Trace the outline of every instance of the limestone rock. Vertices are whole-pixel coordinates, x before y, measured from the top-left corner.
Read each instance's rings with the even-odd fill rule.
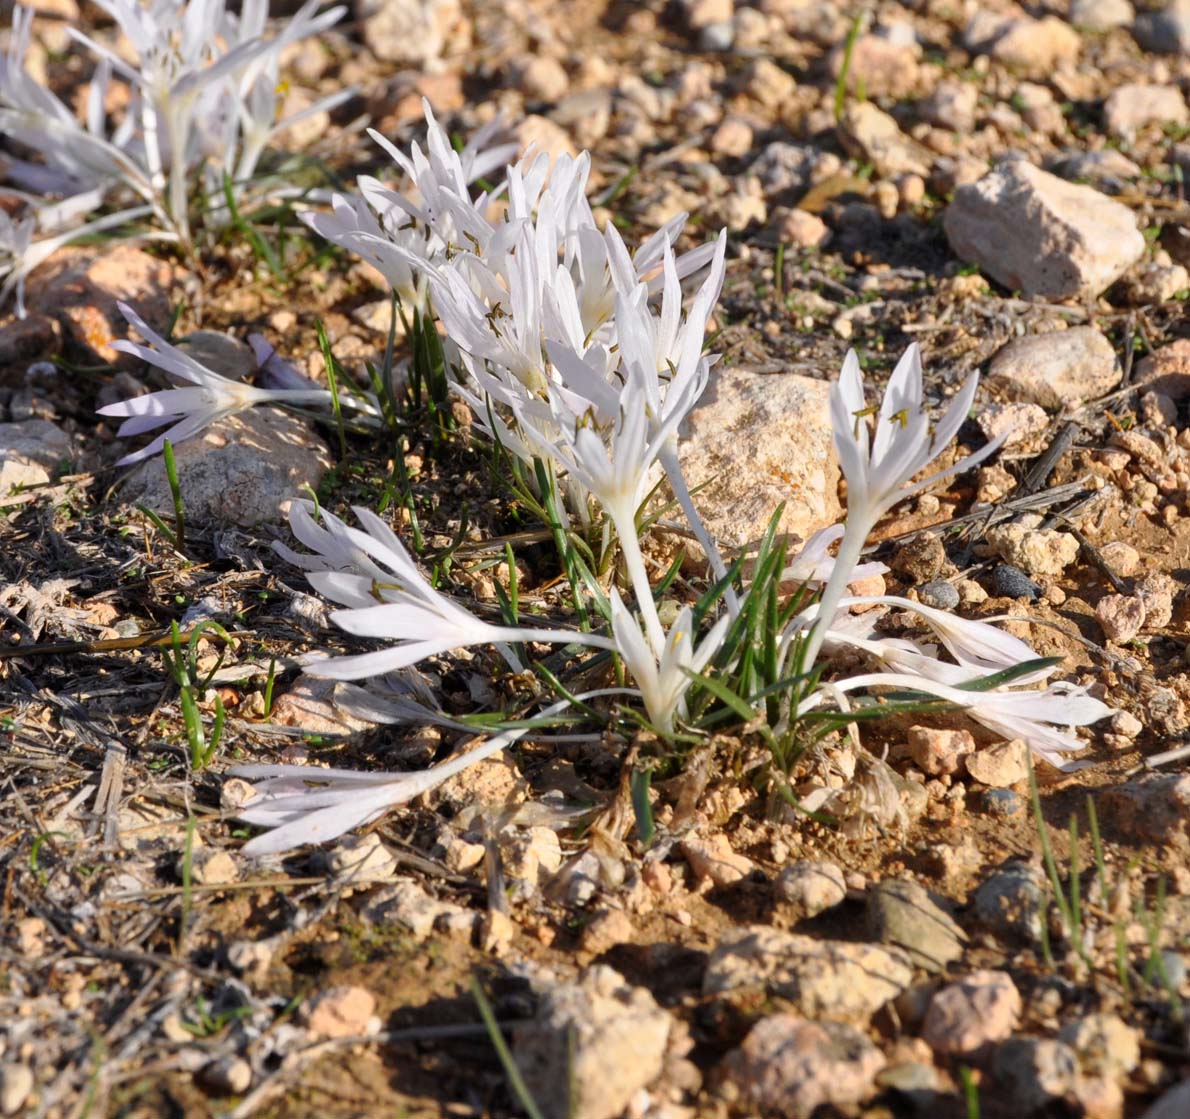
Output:
[[[357,0],[356,6],[364,41],[376,58],[384,62],[423,67],[439,59],[454,42],[469,40],[469,32],[459,0]]]
[[[1119,384],[1122,374],[1112,343],[1095,327],[1080,326],[1038,335],[1029,335],[1012,340],[999,350],[989,365],[984,382],[986,388],[997,390],[1017,402],[1029,402],[1051,409],[1077,404],[1102,396]]]
[[[332,461],[324,444],[300,419],[273,408],[257,408],[212,424],[200,435],[175,447],[175,457],[185,514],[191,522],[207,521],[248,526],[281,519],[292,499],[301,495],[306,486],[316,489]],[[158,456],[141,463],[133,472],[123,496],[128,500],[143,503],[169,520],[174,506],[164,467]]]
[[[931,162],[930,154],[915,141],[901,131],[895,119],[872,103],[866,102],[849,102],[839,123],[839,138],[844,147],[855,156],[873,164],[878,174],[886,178],[909,173],[928,176]]]
[[[978,264],[986,273],[1009,289],[1022,291],[1026,295],[1057,299],[1097,295],[1123,274],[1144,253],[1145,243],[1130,209],[1088,187],[1071,184],[1018,159],[999,166],[978,182],[958,188],[942,222],[952,248],[961,258]]]
[[[1114,136],[1128,138],[1150,123],[1164,124],[1168,122],[1172,124],[1185,123],[1190,116],[1184,97],[1176,86],[1165,86],[1137,83],[1129,83],[1118,87],[1109,95],[1104,104],[1104,121],[1108,131]]]
[[[49,483],[65,464],[68,470],[73,451],[73,442],[70,436],[48,420],[31,419],[16,423],[0,423],[0,499],[8,495],[15,489]]]
[[[779,530],[804,537],[839,520],[843,513],[837,497],[839,474],[829,422],[829,383],[794,374],[758,374],[730,366],[713,370],[708,388],[679,431],[679,451],[682,468],[691,487],[707,484],[693,498],[713,535],[725,547],[742,547],[759,540],[778,504],[785,502]]]
[[[977,971],[960,981],[943,987],[932,998],[923,1023],[922,1035],[935,1053],[963,1058],[978,1058],[994,1043],[1010,1036],[1023,1007],[1020,995],[1008,973],[999,971]]]

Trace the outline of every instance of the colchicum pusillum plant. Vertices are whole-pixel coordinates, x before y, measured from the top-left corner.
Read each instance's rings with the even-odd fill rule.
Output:
[[[529,501],[549,521],[571,584],[575,621],[550,625],[518,611],[515,586],[504,596],[501,617],[483,616],[431,581],[388,522],[370,509],[355,508],[356,527],[307,501],[292,504],[289,527],[303,550],[277,545],[282,558],[305,571],[313,589],[340,607],[330,617],[346,633],[378,643],[370,652],[310,660],[307,672],[399,692],[420,663],[467,648],[494,649],[514,674],[535,668],[548,648],[562,649],[585,681],[608,684],[538,709],[542,722],[581,721],[597,702],[620,727],[644,726],[663,740],[701,734],[699,718],[718,711],[745,663],[767,658],[776,684],[732,699],[732,711],[773,738],[829,711],[833,719],[889,690],[956,706],[999,735],[1025,740],[1037,756],[1061,767],[1082,744],[1072,729],[1104,718],[1111,709],[1074,684],[1051,680],[1058,666],[999,628],[885,594],[856,598],[851,584],[884,566],[859,561],[870,531],[895,503],[992,455],[996,441],[934,475],[922,475],[956,435],[972,404],[977,380],[969,379],[937,421],[927,407],[919,352],[913,346],[896,367],[879,407],[869,407],[854,352],[832,390],[831,423],[848,494],[848,519],[815,535],[761,587],[742,561],[728,566],[702,522],[677,456],[677,430],[701,397],[717,359],[704,351],[706,330],[725,276],[726,236],[679,256],[674,247],[686,219],[680,215],[632,252],[610,221],[601,230],[586,197],[590,158],[528,153],[512,164],[490,131],[457,152],[427,108],[428,143],[406,156],[376,136],[403,174],[399,188],[363,179],[359,196],[334,196],[330,212],[306,215],[308,225],[377,266],[405,312],[440,322],[451,390],[471,408],[472,431],[492,442]],[[276,852],[335,837],[428,789],[533,731],[521,718],[473,749],[422,772],[389,774],[300,766],[252,765],[232,770],[257,783],[239,817],[268,830],[246,844],[248,853]],[[170,438],[182,439],[229,411],[266,402],[325,403],[314,386],[292,374],[275,390],[236,384],[205,370],[131,319],[156,350],[126,346],[194,387],[170,389],[105,409],[128,418],[125,435],[173,421]],[[697,602],[659,604],[642,537],[661,479],[707,559],[715,586]],[[761,598],[791,580],[802,585],[795,604],[764,637],[767,652],[751,647]],[[913,613],[930,640],[886,637],[875,629],[884,608]],[[377,696],[371,708],[460,725],[423,703]],[[275,354],[261,352],[262,369],[284,367]],[[848,676],[835,663],[845,661],[864,670]],[[161,438],[129,460],[156,452]]]
[[[42,164],[5,160],[7,180],[38,195],[58,195],[80,212],[94,209],[110,198],[140,200],[157,225],[157,235],[190,248],[195,185],[208,204],[203,223],[217,227],[230,217],[223,198],[225,181],[237,202],[252,184],[261,157],[272,138],[300,121],[344,102],[353,91],[341,90],[288,116],[280,116],[280,55],[288,45],[327,29],[345,14],[343,6],[319,14],[320,0],[310,0],[274,35],[267,38],[268,0],[245,0],[236,15],[223,0],[97,0],[134,54],[131,58],[71,27],[68,34],[95,55],[97,63],[86,97],[83,120],[29,73],[26,62],[31,39],[32,11],[16,7],[8,52],[0,58],[0,131],[41,155]],[[127,103],[116,123],[109,124],[106,102],[113,79],[127,84]]]

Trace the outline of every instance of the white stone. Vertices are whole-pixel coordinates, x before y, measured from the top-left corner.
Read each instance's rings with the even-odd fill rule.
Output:
[[[1132,210],[1088,187],[1069,183],[1018,159],[999,166],[976,183],[958,188],[942,222],[955,254],[974,263],[1005,287],[1032,296],[1059,299],[1097,295],[1123,274],[1144,253],[1145,243]]]
[[[998,392],[1016,402],[1028,402],[1050,409],[1079,404],[1103,395],[1115,387],[1123,375],[1112,343],[1093,326],[1080,326],[1038,335],[1030,335],[1010,341],[992,359],[984,379],[984,387]]]
[[[1176,86],[1165,86],[1140,83],[1129,83],[1118,87],[1109,95],[1104,104],[1104,121],[1108,131],[1116,137],[1129,138],[1148,124],[1177,124],[1186,122],[1190,117],[1184,97]]]
[[[1070,11],[1070,23],[1075,27],[1095,31],[1107,31],[1130,24],[1134,18],[1135,12],[1129,0],[1073,0]]]

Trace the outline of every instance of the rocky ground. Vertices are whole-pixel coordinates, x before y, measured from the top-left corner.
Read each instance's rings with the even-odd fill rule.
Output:
[[[856,8],[807,1],[379,0],[287,60],[291,99],[356,84],[357,98],[288,140],[306,153],[285,172],[311,184],[342,184],[385,167],[360,118],[403,145],[418,135],[422,96],[463,136],[501,110],[521,138],[555,151],[591,148],[602,216],[639,238],[685,208],[691,245],[727,225],[729,274],[715,325],[723,361],[682,442],[709,524],[728,548],[747,547],[782,500],[785,530],[801,536],[840,517],[839,473],[829,456],[825,387],[852,345],[876,379],[915,341],[939,398],[977,368],[985,374],[966,443],[1015,427],[994,463],[892,514],[880,531],[890,588],[967,616],[996,616],[1120,711],[1088,734],[1085,770],[1040,773],[1035,816],[1022,746],[974,736],[965,722],[885,722],[799,759],[793,780],[855,786],[854,814],[832,825],[779,810],[750,783],[760,747],[747,736],[712,738],[654,786],[657,837],[642,845],[620,779],[637,744],[616,739],[546,749],[529,742],[331,848],[252,862],[241,855],[232,762],[291,760],[400,770],[451,753],[461,735],[377,726],[298,666],[306,651],[347,647],[297,573],[273,556],[283,502],[307,485],[333,508],[392,499],[387,451],[264,409],[224,422],[178,450],[187,532],[171,543],[172,504],[160,459],[117,472],[122,445],[93,409],[138,391],[148,372],[112,349],[121,298],[235,375],[255,369],[243,338],[257,331],[315,377],[324,377],[318,322],[346,370],[381,357],[389,324],[387,295],[367,268],[311,240],[284,210],[185,261],[147,244],[64,249],[30,278],[28,318],[0,322],[0,1114],[55,1117],[505,1115],[537,1108],[547,1119],[732,1115],[1181,1117],[1189,1114],[1190,778],[1176,752],[1189,726],[1190,342],[1183,314],[1189,284],[1190,4],[1134,10],[1127,0],[978,5],[946,0]],[[527,593],[557,575],[536,536],[516,536],[486,454],[459,434],[444,455],[414,437],[403,464],[413,484],[401,517],[479,598],[494,596],[494,533],[513,541]],[[201,642],[197,665],[229,713],[216,757],[194,772],[161,634],[210,618],[236,643]],[[103,24],[98,8],[39,0],[37,66],[67,96],[88,73],[64,27]],[[434,664],[436,685],[456,711],[498,706],[500,697],[479,656]]]

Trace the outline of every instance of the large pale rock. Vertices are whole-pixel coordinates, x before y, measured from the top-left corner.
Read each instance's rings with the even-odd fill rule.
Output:
[[[957,256],[974,263],[1004,286],[1031,296],[1060,299],[1097,295],[1124,273],[1144,253],[1145,243],[1130,209],[1088,187],[1069,183],[1018,159],[999,166],[977,182],[959,188],[943,219],[944,229]]]
[[[357,17],[361,21],[363,40],[380,61],[423,67],[437,60],[460,40],[469,41],[469,25],[465,19],[459,0],[356,0]]]
[[[993,356],[984,380],[985,387],[996,390],[1014,402],[1027,402],[1051,409],[1080,404],[1099,397],[1112,390],[1123,376],[1112,344],[1096,327],[1084,326],[1013,339]]]
[[[1036,76],[1045,76],[1063,65],[1077,61],[1082,39],[1073,28],[1056,17],[1049,16],[1040,20],[1024,19],[1012,21],[1003,33],[994,40],[989,52],[993,58],[1015,70]]]
[[[0,423],[0,498],[9,495],[14,489],[48,483],[64,464],[68,465],[73,452],[73,442],[67,434],[47,420],[33,419],[17,423]]]
[[[316,488],[333,462],[326,447],[302,420],[273,408],[258,408],[220,421],[175,448],[175,457],[185,516],[192,522],[207,520],[245,526],[281,519],[292,499],[301,496],[307,487]],[[173,512],[173,503],[163,462],[158,456],[141,463],[130,477],[124,497],[148,506],[169,520]]]
[[[729,367],[716,369],[698,407],[689,416],[680,431],[680,461],[690,487],[709,483],[693,497],[712,534],[726,547],[742,547],[759,540],[778,505],[785,502],[779,530],[803,537],[842,518],[837,492],[839,472],[829,421],[829,384],[795,374],[759,374]]]
[[[1184,124],[1190,117],[1184,97],[1176,86],[1141,83],[1130,83],[1117,87],[1107,98],[1104,105],[1104,122],[1111,135],[1130,139],[1135,133],[1149,124]]]
[[[744,1098],[763,1114],[788,1119],[809,1119],[824,1105],[835,1105],[849,1110],[873,1094],[875,1077],[885,1066],[885,1057],[857,1028],[838,1023],[809,1021],[789,1014],[777,1014],[757,1022],[740,1047],[728,1055],[723,1066],[727,1078],[738,1086]]]
[[[541,995],[535,1021],[514,1032],[513,1054],[530,1092],[546,1119],[610,1119],[621,1114],[635,1094],[661,1074],[671,1023],[669,1015],[658,1006],[647,989],[630,987],[617,972],[607,966],[594,966],[575,983],[552,983]]]

